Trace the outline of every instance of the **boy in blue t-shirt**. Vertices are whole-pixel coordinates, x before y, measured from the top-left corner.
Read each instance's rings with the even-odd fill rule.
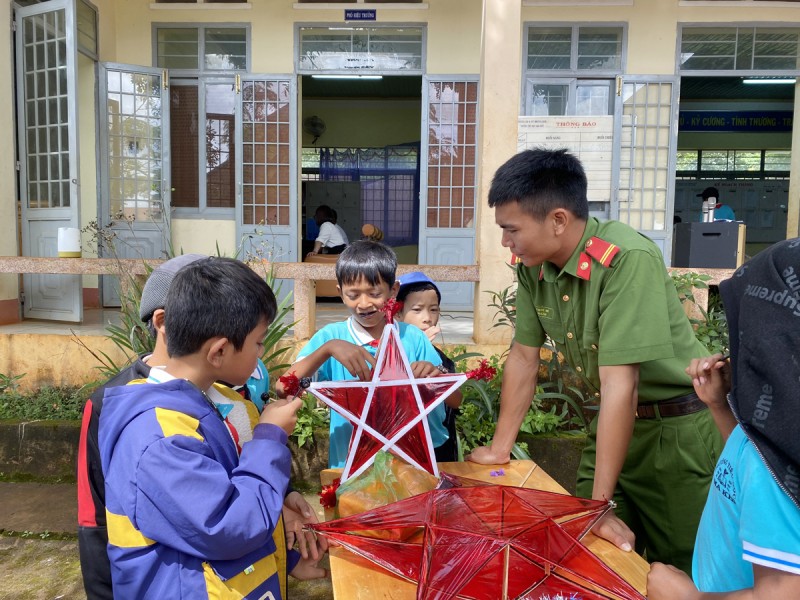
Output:
[[[318,381],[369,380],[376,362],[377,345],[387,323],[383,309],[387,301],[396,296],[399,286],[396,277],[397,260],[394,251],[381,243],[368,240],[360,240],[349,245],[338,258],[336,265],[337,288],[351,315],[346,321],[329,324],[315,334],[300,352],[291,369],[298,378],[316,375]],[[441,359],[424,333],[416,327],[400,322],[398,326],[400,341],[409,359],[414,376],[420,378],[431,377],[440,374]],[[329,463],[330,468],[344,468],[353,427],[344,417],[331,411]],[[442,446],[449,438],[443,422],[445,418],[445,407],[441,404],[428,415],[428,422],[434,447]],[[284,385],[279,381],[275,387],[280,398],[285,395]]]
[[[779,242],[750,260],[719,286],[730,331],[731,361],[727,363],[720,354],[693,360],[687,369],[699,397],[708,405],[726,443],[717,465],[697,535],[693,558],[692,579],[673,567],[654,562],[648,577],[648,600],[669,600],[769,598],[800,598],[800,438],[797,434],[797,420],[800,413],[798,343],[800,339],[800,238]]]

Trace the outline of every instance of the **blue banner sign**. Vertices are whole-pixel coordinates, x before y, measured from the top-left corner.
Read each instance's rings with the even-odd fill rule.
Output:
[[[714,132],[739,132],[744,133],[767,132],[791,132],[793,123],[793,111],[692,111],[679,111],[679,131]]]
[[[358,10],[350,9],[345,9],[344,14],[344,21],[376,21],[376,9],[362,9]]]

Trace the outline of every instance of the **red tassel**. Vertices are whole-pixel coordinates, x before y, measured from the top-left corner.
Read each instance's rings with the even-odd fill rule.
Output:
[[[336,492],[340,484],[340,478],[336,478],[330,485],[323,486],[321,491],[319,492],[320,500],[320,504],[325,508],[334,508],[337,503]]]
[[[389,298],[381,309],[384,313],[387,323],[390,324],[394,322],[394,317],[403,307],[403,302],[399,302],[394,298]]]
[[[466,373],[468,379],[473,379],[489,381],[495,377],[497,372],[496,368],[489,365],[487,358],[480,361],[478,368],[475,369]]]

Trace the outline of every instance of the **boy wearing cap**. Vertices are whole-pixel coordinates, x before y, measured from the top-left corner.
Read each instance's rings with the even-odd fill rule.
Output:
[[[286,571],[303,578],[325,575],[312,562],[293,553],[287,555],[281,517],[290,474],[291,458],[286,442],[295,425],[300,399],[272,403],[264,409],[253,432],[253,439],[238,449],[220,410],[209,395],[218,380],[243,385],[263,351],[263,341],[276,311],[275,297],[266,282],[242,262],[225,258],[203,258],[177,272],[166,297],[164,323],[169,357],[162,368],[152,368],[147,383],[107,389],[99,429],[99,447],[106,484],[106,507],[113,590],[119,598],[286,598]]]
[[[440,291],[433,281],[422,272],[412,272],[399,276],[398,281],[400,285],[396,299],[402,304],[399,315],[401,321],[420,328],[432,343],[441,330],[439,326],[441,295]],[[462,392],[458,390],[445,400],[445,418],[444,423],[448,431],[449,439],[435,450],[437,462],[450,462],[458,460],[458,448],[455,422],[458,408],[462,401]],[[449,373],[456,373],[455,364],[441,349],[434,345],[434,348],[441,358],[443,370]]]
[[[716,202],[714,206],[713,221],[736,221],[733,209],[728,205],[720,203],[719,200],[720,196],[719,191],[716,187],[707,187],[699,194],[696,196],[701,198],[704,204],[708,202]],[[705,213],[705,209],[701,216],[701,220]]]
[[[155,340],[153,353],[140,355],[135,361],[93,392],[84,407],[78,450],[77,469],[78,509],[78,536],[80,560],[85,592],[88,600],[104,600],[113,598],[109,558],[107,552],[108,536],[106,526],[105,483],[98,446],[98,429],[104,395],[107,389],[128,384],[132,381],[148,379],[152,367],[165,365],[168,359],[164,325],[164,306],[168,290],[177,272],[184,267],[207,256],[199,254],[187,254],[170,259],[153,270],[143,288],[138,315]],[[224,385],[214,387],[215,399],[227,411],[226,418],[241,444],[252,438],[252,428],[259,419],[251,403],[241,401],[240,397]],[[299,492],[290,492],[284,501],[287,508],[287,533],[289,545],[293,544],[300,522],[289,518],[301,513],[303,520],[317,521],[313,512]],[[300,537],[301,549],[306,550],[306,539]]]
[[[384,244],[369,240],[358,240],[346,247],[337,260],[336,267],[337,288],[345,305],[351,314],[347,320],[328,324],[314,335],[300,351],[290,370],[299,378],[314,376],[320,381],[369,380],[376,362],[377,348],[387,322],[384,310],[388,302],[396,296],[399,284],[396,280],[397,259],[393,250]],[[427,337],[417,328],[398,321],[399,339],[411,364],[412,371],[417,378],[431,377],[440,374],[441,360]],[[353,428],[344,416],[332,410],[330,419],[329,468],[344,468]],[[445,415],[444,405],[439,404],[427,417],[434,449],[448,441],[448,433],[443,423]],[[280,398],[286,395],[284,383],[279,380],[276,385],[276,391]]]
[[[800,363],[797,359],[800,336],[800,278],[800,238],[777,243],[742,266],[719,286],[730,331],[731,359],[729,364],[719,355],[692,360],[687,369],[699,397],[707,404],[726,442],[718,463],[697,534],[691,579],[673,567],[655,562],[648,576],[648,599],[653,600],[698,600],[702,598],[800,598],[800,439],[797,435],[797,421],[800,408],[796,385],[800,377]]]

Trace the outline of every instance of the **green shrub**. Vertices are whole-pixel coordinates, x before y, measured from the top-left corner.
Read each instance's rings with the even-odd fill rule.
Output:
[[[65,388],[45,387],[37,391],[28,393],[21,393],[15,387],[0,390],[0,419],[15,420],[80,420],[83,406],[89,392],[86,387],[69,387]]]

